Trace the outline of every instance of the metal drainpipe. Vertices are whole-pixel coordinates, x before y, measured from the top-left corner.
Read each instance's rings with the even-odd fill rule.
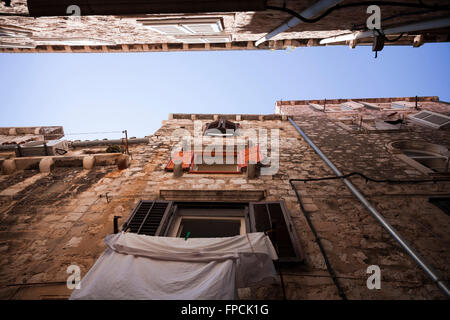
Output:
[[[302,16],[308,19],[312,18],[316,16],[324,11],[345,0],[320,0],[302,12],[301,13]],[[296,17],[293,17],[287,22],[281,25],[271,32],[266,35],[255,42],[255,46],[259,46],[262,43],[291,28],[302,22],[301,20]]]
[[[409,245],[406,241],[372,205],[348,179],[342,177],[342,180],[349,189],[391,235],[405,250],[446,295],[450,297],[449,289],[438,272],[425,261],[414,248]],[[322,159],[333,171],[338,177],[343,175],[334,165],[322,152],[289,116],[289,120],[292,125]]]

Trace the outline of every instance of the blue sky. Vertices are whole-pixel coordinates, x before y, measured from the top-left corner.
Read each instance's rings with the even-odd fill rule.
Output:
[[[0,54],[0,77],[1,83],[0,126],[18,126],[63,125],[67,133],[111,132],[127,129],[130,136],[142,137],[153,133],[167,117],[169,113],[249,113],[266,114],[273,113],[275,101],[293,99],[346,98],[438,95],[442,101],[450,101],[450,44],[427,44],[419,48],[405,47],[385,47],[375,60],[370,47],[358,47],[352,50],[347,47],[322,47],[298,48],[292,51],[246,51],[106,54]],[[104,134],[68,135],[68,139],[121,138],[121,133]]]

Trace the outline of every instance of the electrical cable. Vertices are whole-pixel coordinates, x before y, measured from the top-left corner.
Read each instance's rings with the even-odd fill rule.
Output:
[[[332,267],[325,250],[312,222],[309,216],[308,210],[306,211],[301,197],[296,186],[295,187],[294,182],[300,182],[319,181],[341,179],[347,178],[353,176],[359,176],[365,179],[367,184],[368,181],[379,183],[391,183],[395,184],[408,183],[408,184],[421,183],[433,182],[433,183],[446,181],[450,181],[450,178],[438,179],[405,180],[377,179],[371,178],[359,172],[353,172],[348,174],[340,176],[326,177],[316,178],[294,179],[290,179],[289,182],[291,186],[295,192],[301,209],[318,245],[324,259],[328,271],[338,291],[339,296],[344,300],[348,300],[342,288],[339,283],[338,278],[335,273],[334,269]]]
[[[430,10],[426,10],[422,11],[406,12],[405,12],[397,14],[384,18],[383,18],[380,20],[382,23],[390,20],[398,18],[407,16],[422,15],[435,12],[436,11]],[[362,24],[354,25],[353,25],[351,29],[353,31],[363,28],[367,29],[365,23]]]
[[[432,11],[443,11],[450,10],[450,6],[427,5],[422,2],[418,3],[405,3],[393,1],[360,1],[362,2],[352,3],[348,4],[336,5],[328,9],[323,13],[317,17],[309,19],[304,17],[295,11],[285,7],[270,6],[266,6],[266,9],[280,11],[288,13],[293,16],[306,23],[314,23],[319,21],[335,11],[347,8],[363,6],[367,7],[371,5],[384,6],[390,6],[405,7],[414,8],[429,9]]]
[[[433,183],[440,182],[450,182],[450,177],[448,178],[425,179],[403,180],[381,179],[377,179],[371,178],[359,172],[352,172],[341,176],[335,176],[316,178],[294,179],[290,179],[290,181],[297,182],[303,182],[305,183],[311,181],[321,181],[328,180],[343,179],[348,178],[352,176],[359,176],[366,180],[366,182],[385,183],[400,184],[405,183],[409,184],[420,183],[435,182]]]
[[[390,42],[395,42],[399,40],[404,36],[405,32],[402,32],[398,37],[391,39],[387,38],[385,34],[380,30],[378,29],[374,29],[375,32],[385,40],[383,41]]]
[[[367,184],[368,181],[379,183],[389,183],[396,184],[407,183],[409,184],[434,182],[432,183],[441,182],[446,182],[450,181],[450,178],[436,179],[397,180],[385,179],[376,179],[368,177],[361,173],[357,172],[353,172],[348,174],[339,176],[326,177],[316,178],[294,179],[290,179],[289,182],[294,190],[296,194],[301,209],[315,238],[318,245],[325,260],[326,265],[332,279],[336,286],[341,297],[346,297],[340,286],[337,278],[324,249],[312,223],[310,220],[308,212],[305,210],[302,199],[294,182],[302,182],[331,180],[340,179],[344,179],[356,175],[361,177],[365,179]]]
[[[341,286],[333,268],[332,267],[325,250],[313,224],[309,216],[309,214],[306,210],[300,195],[296,187],[292,181],[296,179],[290,179],[289,182],[294,190],[296,194],[300,207],[309,226],[313,234],[318,245],[325,262],[328,271],[338,291],[338,295],[340,296],[342,300],[348,300]]]

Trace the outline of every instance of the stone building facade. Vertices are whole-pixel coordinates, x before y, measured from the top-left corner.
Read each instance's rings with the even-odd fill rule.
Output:
[[[36,165],[0,176],[0,250],[2,257],[0,264],[0,298],[5,299],[65,299],[71,294],[66,285],[68,265],[79,265],[84,276],[105,249],[103,238],[112,233],[114,216],[120,216],[120,226],[130,217],[140,200],[159,200],[179,202],[285,202],[303,258],[301,262],[280,264],[286,299],[341,299],[305,215],[309,217],[321,241],[339,283],[348,299],[445,299],[444,295],[353,195],[340,180],[331,180],[294,183],[303,200],[305,212],[300,209],[298,199],[288,179],[317,178],[333,176],[332,172],[291,124],[289,117],[299,126],[344,174],[357,171],[375,179],[417,180],[445,180],[450,174],[441,163],[448,164],[450,141],[449,129],[445,122],[449,115],[449,105],[434,97],[315,101],[277,101],[273,115],[245,115],[172,114],[153,135],[129,145],[130,161],[119,169],[117,158],[94,161],[94,165],[87,167],[85,157],[104,157],[105,146],[73,147],[67,157],[84,158],[77,162],[54,159],[55,165],[41,173]],[[449,280],[449,236],[450,219],[444,207],[431,203],[429,198],[446,198],[448,209],[449,181],[398,184],[369,182],[355,176],[350,178],[366,197],[445,279]],[[267,130],[269,137],[278,134],[279,156],[273,153],[275,145],[269,142],[266,156],[279,163],[279,169],[268,175],[261,174],[251,175],[246,170],[236,173],[222,172],[204,173],[184,171],[178,178],[168,167],[174,146],[180,143],[180,135],[174,135],[175,130],[187,130],[194,139],[195,126],[199,127],[203,150],[216,139],[231,139],[203,136],[206,125],[219,120],[237,124],[242,129]],[[240,289],[240,299],[283,299],[283,290],[280,284],[270,286]],[[381,270],[381,289],[368,290],[367,285],[367,267],[377,265]],[[425,111],[443,116],[439,130],[410,117]],[[416,155],[422,151],[436,158],[430,163]],[[13,158],[3,155],[3,163]],[[193,141],[185,138],[185,144]]]
[[[321,39],[348,34],[366,29],[367,6],[349,7],[338,10],[314,23],[301,23],[277,35],[259,46],[255,46],[255,42],[292,18],[291,14],[278,10],[273,10],[269,7],[282,8],[284,4],[294,12],[301,13],[319,1],[313,0],[292,0],[288,1],[276,0],[216,1],[203,1],[204,10],[197,12],[191,12],[185,8],[188,1],[167,0],[154,6],[161,6],[159,14],[156,8],[147,12],[141,8],[144,1],[130,0],[128,7],[136,10],[114,10],[114,14],[108,14],[109,11],[101,10],[110,3],[113,10],[115,1],[98,1],[86,8],[84,1],[74,0],[70,1],[13,0],[0,2],[0,52],[20,53],[33,52],[66,52],[70,53],[87,52],[122,52],[228,50],[283,49],[290,47],[319,46]],[[427,7],[420,7],[382,6],[382,29],[443,18],[448,19],[448,10],[433,9],[433,5],[450,6],[450,1],[427,1]],[[386,41],[386,45],[408,45],[416,47],[428,42],[449,42],[449,23],[442,26],[410,31],[399,38],[400,32],[387,37],[392,41]],[[355,42],[341,41],[331,44],[344,45],[372,45],[372,39],[370,35]],[[157,21],[183,27],[174,27],[170,30],[156,27]],[[190,22],[199,24],[202,20],[205,24],[196,31],[189,26]],[[334,1],[340,5],[355,4],[358,0]],[[69,9],[69,5],[80,4],[80,11]],[[201,1],[192,1],[192,7],[202,9],[197,4]],[[83,10],[97,7],[101,9],[87,12]],[[397,0],[401,3],[410,3],[410,0]],[[163,8],[165,1],[171,9]],[[208,21],[217,27],[214,31]],[[50,10],[56,7],[60,8],[57,12]],[[81,17],[68,17],[79,13]],[[321,10],[316,16],[326,10]]]

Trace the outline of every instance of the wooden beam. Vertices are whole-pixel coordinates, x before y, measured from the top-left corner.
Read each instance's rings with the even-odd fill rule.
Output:
[[[307,47],[318,46],[319,44],[319,40],[317,39],[309,39],[307,43]]]

